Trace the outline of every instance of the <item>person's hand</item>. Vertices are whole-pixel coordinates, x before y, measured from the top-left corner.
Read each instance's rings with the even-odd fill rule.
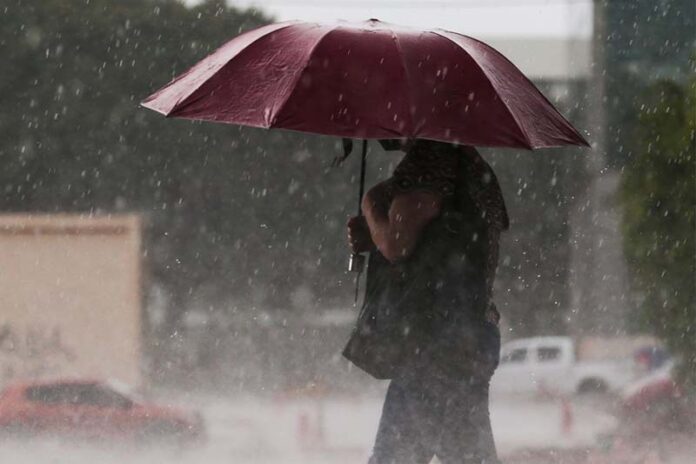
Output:
[[[372,240],[369,228],[364,216],[357,216],[350,218],[347,224],[348,242],[351,249],[354,253],[361,253],[371,251],[375,246]]]

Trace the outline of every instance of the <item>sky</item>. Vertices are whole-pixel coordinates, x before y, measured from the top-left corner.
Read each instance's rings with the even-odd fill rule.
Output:
[[[592,0],[229,0],[230,4],[240,7],[255,7],[273,15],[278,21],[294,19],[310,21],[330,21],[338,19],[358,21],[376,18],[387,22],[420,28],[441,28],[479,37],[520,37],[589,38],[592,31]],[[187,0],[192,3],[197,0]]]

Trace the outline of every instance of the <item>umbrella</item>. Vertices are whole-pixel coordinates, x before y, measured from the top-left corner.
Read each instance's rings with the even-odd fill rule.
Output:
[[[273,24],[250,31],[233,39],[144,101],[141,105],[169,116],[266,128],[280,128],[333,136],[368,139],[419,138],[471,145],[534,148],[568,145],[587,145],[586,141],[520,71],[499,52],[482,42],[467,36],[442,30],[421,31],[380,22],[375,19],[359,23],[341,22],[322,24],[293,21]]]
[[[277,128],[363,140],[360,198],[363,192],[367,139],[419,138],[470,145],[525,148],[529,149],[568,145],[589,145],[586,141],[521,72],[499,52],[479,40],[444,30],[418,30],[371,20],[359,23],[341,22],[326,24],[292,21],[272,24],[249,31],[233,39],[142,102],[143,106],[171,117],[194,119],[265,128]]]

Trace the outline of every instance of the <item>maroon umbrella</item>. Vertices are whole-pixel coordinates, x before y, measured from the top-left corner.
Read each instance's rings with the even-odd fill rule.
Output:
[[[482,42],[467,36],[442,30],[421,31],[371,20],[360,23],[337,22],[329,25],[294,21],[264,26],[236,37],[144,101],[142,105],[168,116],[268,128],[280,128],[335,136],[368,139],[421,138],[471,145],[534,148],[568,145],[588,145],[586,141],[518,69],[499,52]]]
[[[482,42],[467,36],[442,30],[421,31],[371,20],[360,23],[341,22],[322,24],[293,21],[267,25],[236,37],[144,101],[142,105],[168,116],[267,128],[279,128],[349,138],[376,139],[419,138],[470,145],[533,148],[589,144],[520,71],[499,52]],[[367,142],[363,141],[359,201],[363,196]],[[350,269],[361,272],[362,256],[352,255]]]

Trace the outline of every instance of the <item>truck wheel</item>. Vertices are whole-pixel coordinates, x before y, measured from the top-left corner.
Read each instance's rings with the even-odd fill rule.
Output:
[[[581,381],[579,385],[577,390],[578,394],[595,394],[606,393],[610,390],[607,384],[604,380],[596,378],[588,378]]]

